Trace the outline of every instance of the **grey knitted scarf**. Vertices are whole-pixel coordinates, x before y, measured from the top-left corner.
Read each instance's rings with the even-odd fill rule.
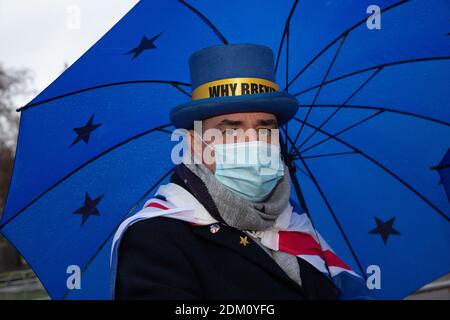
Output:
[[[240,230],[263,231],[268,229],[274,225],[275,221],[288,204],[290,195],[290,179],[288,170],[286,166],[284,175],[267,199],[261,202],[252,202],[241,197],[227,188],[215,178],[214,174],[203,164],[186,164],[187,167],[204,182],[223,220],[229,225]]]

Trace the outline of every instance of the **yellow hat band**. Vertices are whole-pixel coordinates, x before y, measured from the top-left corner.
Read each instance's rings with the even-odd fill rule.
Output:
[[[277,84],[271,81],[259,78],[226,78],[228,79],[215,80],[198,86],[192,93],[192,100],[217,97],[249,95],[254,94],[278,91],[279,87]]]

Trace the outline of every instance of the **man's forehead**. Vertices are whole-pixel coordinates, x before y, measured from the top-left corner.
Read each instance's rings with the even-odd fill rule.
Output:
[[[258,112],[250,112],[248,113],[235,113],[222,115],[209,118],[203,120],[203,125],[208,127],[231,126],[243,126],[266,125],[277,125],[277,121],[276,116],[270,113]]]

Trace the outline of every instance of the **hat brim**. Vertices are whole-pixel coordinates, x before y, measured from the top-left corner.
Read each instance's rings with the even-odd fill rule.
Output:
[[[264,112],[271,113],[275,115],[280,126],[285,124],[294,117],[297,112],[299,107],[296,97],[286,92],[282,91],[280,92],[273,92],[248,95],[219,97],[194,100],[177,106],[172,109],[170,113],[170,119],[172,124],[177,128],[193,129],[194,121],[225,114],[245,112]]]

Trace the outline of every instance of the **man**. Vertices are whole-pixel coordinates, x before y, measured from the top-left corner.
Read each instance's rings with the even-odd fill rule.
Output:
[[[113,285],[116,299],[316,299],[367,298],[368,294],[363,280],[338,258],[312,226],[307,216],[290,198],[290,177],[281,155],[277,130],[296,114],[298,107],[297,98],[280,90],[275,81],[272,50],[264,46],[247,44],[242,45],[224,45],[209,47],[194,53],[190,58],[192,101],[171,109],[171,121],[175,127],[187,129],[189,149],[182,163],[176,166],[169,184],[160,186],[154,198],[147,201],[142,210],[122,223],[114,238],[113,251],[113,267],[117,267]],[[201,121],[202,129],[194,130],[194,121]],[[252,155],[257,161],[249,161]]]

